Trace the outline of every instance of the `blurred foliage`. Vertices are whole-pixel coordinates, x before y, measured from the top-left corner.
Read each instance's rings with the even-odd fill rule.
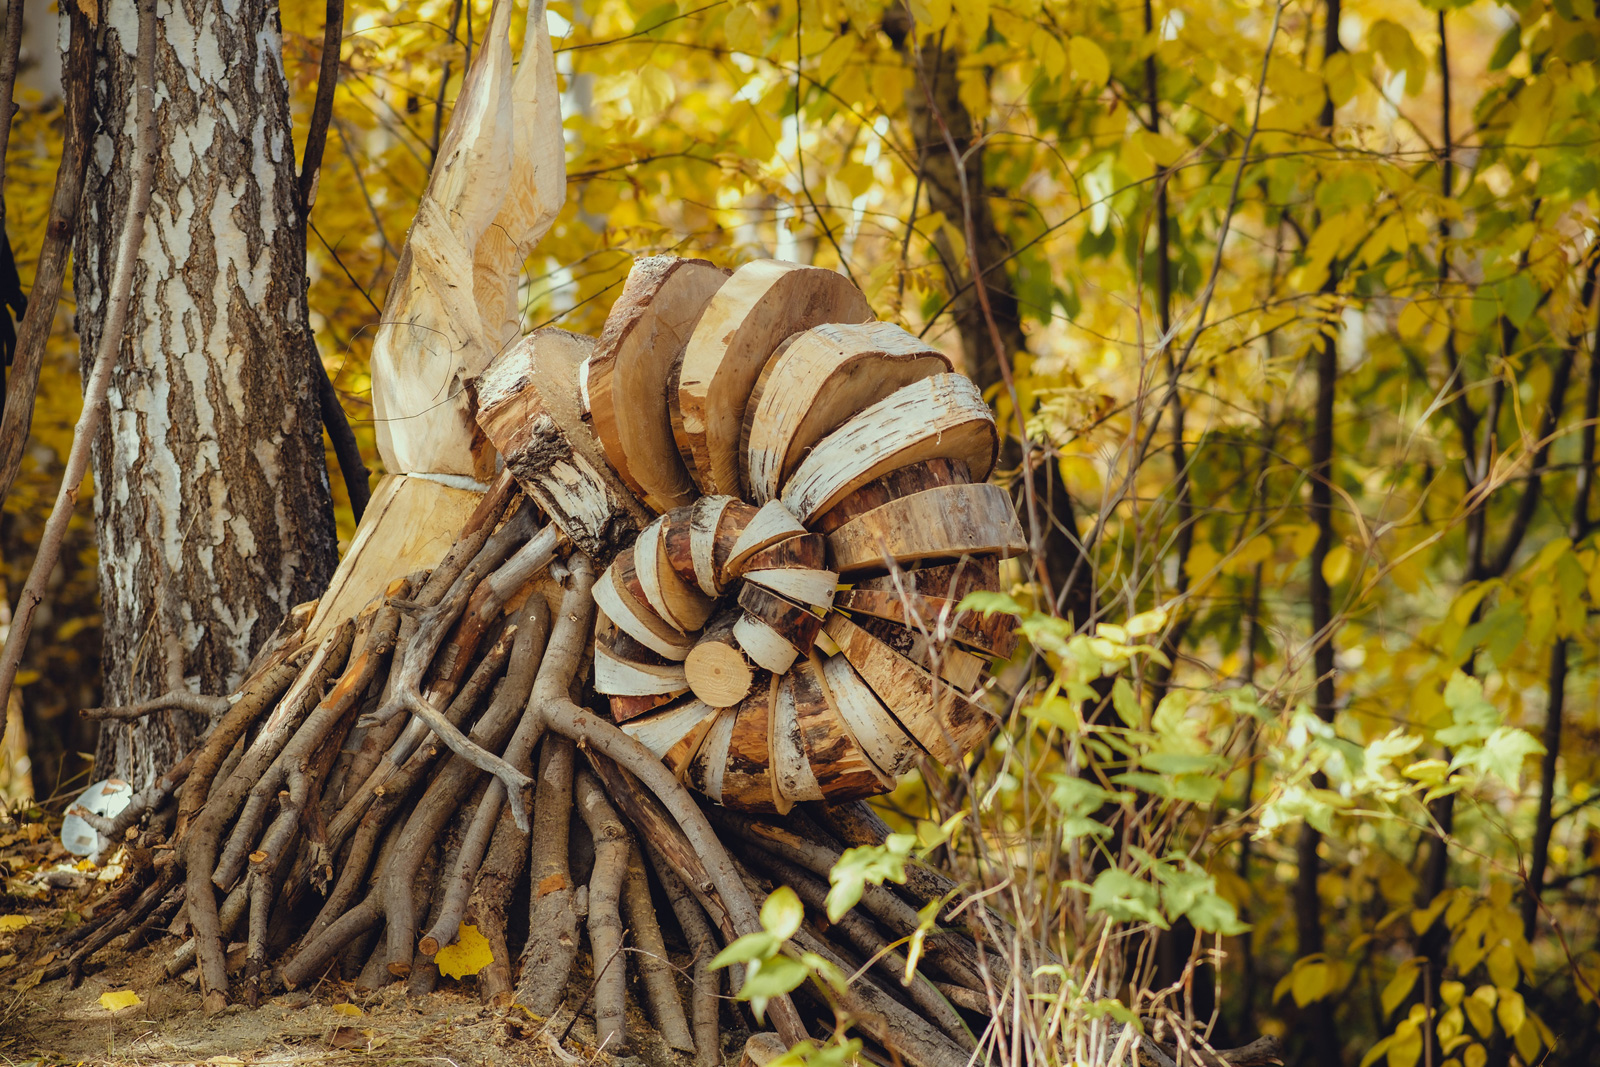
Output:
[[[1197,5],[909,0],[909,11],[874,0],[560,3],[549,5],[564,93],[570,186],[566,212],[524,269],[523,322],[597,333],[635,255],[670,251],[731,263],[769,254],[847,270],[887,318],[967,358],[948,308],[969,273],[968,221],[932,210],[910,101],[925,92],[918,65],[954,56],[961,104],[973,118],[993,222],[1024,323],[1027,350],[1008,353],[1016,390],[994,396],[1008,426],[1018,405],[1040,489],[1052,471],[1075,501],[1099,615],[1057,621],[1022,568],[1009,592],[1032,640],[1006,675],[1007,727],[968,769],[908,781],[889,802],[899,824],[987,889],[991,907],[1051,943],[1068,967],[1023,960],[1005,1003],[1032,1018],[1030,1056],[1089,1056],[1096,1025],[1169,1012],[1211,1024],[1219,1046],[1280,1032],[1298,1062],[1479,1067],[1486,1063],[1595,1063],[1600,956],[1595,607],[1600,606],[1600,548],[1574,507],[1593,364],[1599,26],[1593,1],[1347,0],[1329,51],[1326,3],[1213,0]],[[313,326],[373,466],[367,362],[374,325],[451,103],[488,13],[486,0],[352,0],[309,249]],[[94,553],[85,513],[68,550],[25,693],[35,743],[78,748],[68,711],[94,700]],[[0,527],[6,582],[18,589],[78,404],[69,309],[62,310],[27,463]],[[27,100],[12,136],[9,224],[26,283],[51,179],[54,111]],[[324,5],[286,0],[284,56],[302,137],[314,94]],[[1320,537],[1311,497],[1318,355],[1331,350],[1331,537]],[[1552,818],[1545,889],[1527,935],[1521,914],[1542,797]],[[1548,778],[1539,763],[1556,655],[1565,656],[1560,757]],[[1315,707],[1314,642],[1334,648],[1334,706]],[[1161,260],[1171,265],[1170,335],[1161,335]],[[1332,624],[1313,633],[1312,600],[1324,586]],[[1169,209],[1165,245],[1155,211],[1161,189]]]

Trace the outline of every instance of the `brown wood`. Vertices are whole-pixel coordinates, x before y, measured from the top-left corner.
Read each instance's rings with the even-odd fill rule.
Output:
[[[745,615],[734,625],[734,636],[740,646],[753,661],[766,669],[779,673],[786,671],[798,657],[810,649],[821,626],[821,620],[810,612],[753,583],[745,583],[739,593],[738,602]],[[778,638],[776,642],[768,638],[768,634]]]
[[[775,790],[781,807],[803,801],[823,800],[823,794],[807,759],[798,716],[795,692],[795,675],[791,672],[782,676],[773,705],[772,723],[769,729],[769,747]]]
[[[734,724],[737,718],[738,706],[719,709],[697,750],[687,763],[683,777],[686,785],[718,804],[722,804],[722,781]],[[752,687],[752,695],[761,687]]]
[[[1014,616],[1000,613],[988,614],[958,610],[959,601],[908,591],[904,597],[897,592],[857,587],[837,594],[836,605],[851,615],[863,615],[896,623],[912,629],[925,630],[938,639],[947,639],[997,658],[1006,659],[1014,652],[1017,640]]]
[[[721,779],[721,802],[729,808],[758,812],[779,812],[780,800],[772,771],[769,739],[773,707],[781,676],[771,675],[755,688],[737,708]]]
[[[772,501],[761,507],[745,525],[721,565],[721,576],[724,583],[729,583],[743,571],[749,559],[766,548],[777,545],[786,540],[806,535],[806,528],[779,502]]]
[[[781,569],[824,569],[826,565],[826,545],[823,537],[816,533],[804,533],[783,539],[751,554],[743,560],[741,570],[745,572],[758,570]]]
[[[991,718],[983,708],[960,695],[953,685],[938,679],[841,615],[832,615],[827,622],[826,630],[858,673],[907,732],[938,761],[948,766],[955,765],[987,736]]]
[[[948,642],[931,641],[922,631],[896,622],[865,616],[852,618],[852,622],[925,670],[933,671],[936,662],[938,676],[965,694],[970,694],[980,682],[985,666],[985,660]]]
[[[1008,494],[1002,487],[988,483],[942,486],[893,500],[855,518],[828,535],[830,562],[841,574],[870,569],[884,569],[886,558],[900,563],[955,559],[965,556],[991,555],[1006,558],[1027,553],[1027,544]]]
[[[547,328],[535,331],[495,359],[481,375],[467,384],[474,395],[479,425],[524,489],[598,567],[605,567],[653,517],[608,464],[598,441],[580,414],[579,368],[593,347],[592,339],[558,329]]]
[[[594,597],[599,606],[616,626],[657,654],[673,661],[682,662],[693,641],[661,619],[643,599],[641,583],[632,565],[632,548],[622,551],[594,585]]]
[[[698,493],[675,445],[666,394],[671,374],[709,301],[730,274],[704,260],[655,255],[635,260],[621,295],[612,308],[588,364],[588,398],[594,429],[610,461],[625,483],[658,513],[693,502]]]
[[[662,545],[667,563],[682,582],[692,589],[699,589],[698,578],[694,568],[692,523],[694,512],[693,505],[673,509],[660,517],[663,526]],[[707,595],[704,590],[700,590],[701,595]]]
[[[893,323],[875,321],[859,324],[833,323],[814,326],[770,360],[758,396],[752,396],[746,418],[749,430],[742,456],[745,463],[745,483],[755,501],[764,502],[777,497],[784,482],[816,443],[867,407],[912,382],[953,370],[949,358]]]
[[[619,724],[628,722],[673,703],[689,691],[685,689],[681,691],[643,696],[608,696],[613,721]]]
[[[941,374],[909,384],[864,410],[816,444],[783,486],[781,500],[804,523],[812,520],[864,485],[897,468],[935,458],[956,458],[965,462],[975,481],[987,478],[997,454],[998,436],[991,411],[975,384],[959,374]]]
[[[680,575],[668,550],[665,536],[667,525],[661,518],[646,528],[635,545],[635,566],[640,567],[646,557],[651,558],[656,597],[649,602],[664,619],[683,632],[698,630],[704,625],[714,609],[715,600],[701,592],[691,579],[687,582]],[[682,562],[688,562],[692,573],[692,558]],[[688,547],[685,537],[683,548]]]
[[[827,535],[858,516],[901,497],[943,485],[964,484],[972,481],[969,470],[963,460],[940,457],[896,469],[862,486],[815,520],[812,525],[817,532]]]
[[[689,541],[690,561],[696,586],[706,595],[714,597],[721,595],[722,588],[716,563],[716,550],[725,512],[739,502],[728,496],[710,495],[701,498],[692,506],[689,521]],[[724,559],[737,538],[737,533],[730,530],[727,536]]]
[[[958,602],[972,591],[992,591],[1000,588],[998,556],[988,555],[963,559],[953,563],[901,569],[885,574],[854,580],[854,589],[885,591],[899,595],[903,592],[916,592],[948,599]]]
[[[860,292],[846,278],[830,270],[761,259],[741,266],[711,299],[685,350],[678,383],[679,439],[688,442],[698,482],[704,491],[741,495],[739,446],[744,413],[751,393],[772,352],[793,333],[826,322],[863,322],[872,318],[872,310]]]
[[[867,756],[884,775],[892,778],[911,770],[923,750],[883,705],[871,688],[861,679],[845,656],[836,655],[822,661],[822,673],[834,706]]]
[[[686,678],[697,697],[712,707],[731,707],[743,700],[750,690],[754,675],[753,669],[733,638],[734,627],[743,613],[735,608],[727,610],[715,617],[699,637],[684,662]]]
[[[711,559],[715,575],[715,584],[718,596],[732,580],[728,570],[729,561],[748,528],[760,513],[760,509],[736,499],[730,499],[719,510],[713,539]]]
[[[820,663],[814,654],[797,662],[789,674],[792,679],[798,725],[807,761],[820,791],[831,802],[868,797],[890,791],[895,783],[866,756],[838,711],[824,680]]]

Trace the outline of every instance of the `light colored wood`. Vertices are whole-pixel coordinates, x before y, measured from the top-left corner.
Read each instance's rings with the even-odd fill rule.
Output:
[[[635,544],[635,566],[653,543],[654,549],[650,554],[654,561],[654,575],[661,602],[657,610],[669,622],[684,632],[692,632],[702,627],[714,609],[715,600],[703,594],[696,586],[688,584],[680,575],[668,549],[666,535],[668,525],[664,516],[650,526]]]
[[[844,655],[835,655],[822,662],[823,676],[836,707],[864,752],[884,774],[894,778],[911,770],[922,750],[886,709],[871,689],[861,679]]]
[[[806,529],[780,502],[770,501],[759,510],[743,529],[721,568],[721,576],[725,585],[739,575],[746,560],[763,550],[789,539],[807,535]]]
[[[821,625],[820,619],[810,612],[758,586],[747,583],[740,590],[738,601],[744,613],[734,626],[733,634],[736,641],[754,663],[777,674],[788,670],[796,658],[810,648]]]
[[[597,645],[594,654],[595,690],[606,695],[635,696],[651,696],[669,693],[681,693],[688,689],[683,665],[656,666],[617,659],[607,650]]]
[[[769,741],[772,713],[779,677],[775,675],[764,679],[735,710],[735,715],[721,777],[721,803],[730,808],[758,812],[774,812],[779,810],[779,799],[771,768]]]
[[[755,502],[775,500],[785,480],[815,444],[859,412],[909,383],[953,370],[949,358],[893,323],[875,321],[860,324],[830,323],[810,328],[773,358],[747,420],[750,427],[745,453],[747,486]]]
[[[597,441],[579,413],[577,371],[593,345],[592,339],[553,328],[536,330],[495,360],[471,385],[476,397],[478,423],[525,490],[598,567],[606,567],[653,517],[609,466]]]
[[[899,623],[868,616],[853,616],[851,621],[915,664],[934,673],[964,695],[971,695],[981,680],[985,667],[985,660],[949,642],[933,641],[919,629],[909,628]]]
[[[621,729],[659,757],[663,757],[699,725],[716,714],[716,710],[691,697],[680,703],[623,724]]]
[[[986,479],[997,454],[998,438],[993,416],[976,385],[959,374],[941,374],[909,384],[864,410],[816,444],[782,488],[781,500],[800,521],[807,523],[862,486],[893,469],[935,458],[955,458],[965,462],[974,480]]]
[[[825,799],[806,757],[797,711],[793,675],[786,673],[781,679],[773,711],[773,722],[770,733],[770,749],[775,786],[781,802],[789,804]]]
[[[703,260],[664,256],[636,259],[620,297],[612,307],[589,363],[588,384],[589,407],[596,434],[619,475],[646,504],[660,513],[692,502],[699,493],[677,452],[666,394],[671,374],[711,297],[720,289],[730,273]]]
[[[884,569],[886,559],[901,563],[954,559],[966,556],[993,556],[1004,558],[1027,553],[1027,544],[1008,493],[1002,487],[989,483],[942,486],[893,500],[854,519],[827,536],[831,564],[842,574],[865,569]]]
[[[454,488],[427,478],[402,475],[385,475],[379,482],[346,553],[319,602],[304,639],[308,641],[320,640],[334,627],[358,613],[373,597],[381,595],[394,577],[435,567],[460,535],[461,530],[483,496],[480,492]]]
[[[856,672],[906,731],[938,762],[952,767],[984,739],[990,726],[990,717],[984,709],[962,696],[952,685],[939,679],[837,613],[826,624],[827,631]]]
[[[723,495],[704,496],[693,505],[690,523],[690,540],[691,560],[697,586],[709,597],[718,597],[722,590],[715,562],[715,546],[724,511],[736,501],[731,497]]]
[[[746,571],[743,578],[747,586],[759,586],[795,603],[826,611],[834,602],[838,578],[835,572],[823,570],[776,569],[770,570]]]
[[[750,690],[754,676],[753,669],[734,639],[734,627],[742,615],[736,608],[713,619],[688,653],[684,662],[687,682],[697,697],[713,707],[731,707],[743,700]]]
[[[782,569],[800,569],[809,570],[826,569],[826,545],[823,537],[816,533],[806,533],[786,538],[754,553],[742,560],[740,566],[745,573],[757,570]]]
[[[503,0],[492,11],[484,45],[464,80],[449,126],[392,281],[371,354],[372,397],[379,454],[389,472],[441,474],[484,482],[494,475],[495,453],[475,432],[471,400],[463,385],[515,342],[520,331],[515,295],[520,265],[553,223],[565,200],[565,153],[553,56],[540,4],[524,41],[520,64],[514,70],[509,40],[512,4]]]
[[[653,652],[669,660],[680,662],[685,659],[691,646],[690,640],[683,635],[677,633],[656,617],[649,607],[638,600],[627,590],[625,581],[620,580],[614,564],[594,584],[593,591],[596,604],[617,627]]]
[[[825,798],[834,803],[890,792],[895,783],[866,756],[839,711],[823,677],[821,665],[813,654],[797,662],[791,672],[797,719],[807,762]]]
[[[973,611],[958,611],[959,601],[924,595],[908,590],[905,596],[890,591],[856,588],[838,593],[836,605],[851,615],[860,614],[893,622],[912,629],[925,630],[939,641],[953,641],[997,658],[1009,658],[1016,647],[1015,617],[998,613],[987,615]]]
[[[829,270],[763,259],[741,266],[711,299],[685,350],[677,390],[682,439],[688,442],[696,475],[703,491],[741,495],[739,445],[746,403],[770,355],[790,334],[827,322],[865,322],[873,317],[866,299],[845,277]]]
[[[672,615],[663,595],[662,584],[658,574],[660,526],[658,522],[652,522],[645,527],[632,547],[631,552],[641,591],[646,603],[657,616],[682,634],[689,629]]]
[[[787,1044],[774,1032],[761,1032],[751,1035],[747,1040],[738,1067],[766,1067],[771,1061],[787,1052]]]
[[[961,460],[940,457],[896,469],[866,484],[841,500],[813,522],[814,531],[825,535],[860,515],[900,497],[944,485],[970,483],[972,479],[965,463]]]
[[[727,764],[728,750],[738,713],[738,707],[721,709],[696,753],[687,763],[685,779],[688,784],[716,803],[723,804],[723,777]]]

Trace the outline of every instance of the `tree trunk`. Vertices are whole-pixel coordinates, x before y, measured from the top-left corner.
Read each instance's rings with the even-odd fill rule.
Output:
[[[252,655],[291,606],[319,593],[337,560],[334,523],[322,447],[316,378],[303,353],[312,351],[295,223],[296,175],[277,6],[261,0],[232,4],[187,0],[162,13],[156,60],[159,148],[152,209],[141,250],[129,330],[111,383],[108,420],[94,445],[96,505],[104,627],[105,700],[120,705],[177,688],[222,695],[238,684]],[[95,351],[110,279],[119,203],[126,201],[130,177],[136,10],[134,0],[113,0],[107,5],[93,100],[99,136],[85,190],[85,214],[74,251],[82,353]],[[106,724],[96,756],[101,771],[146,784],[190,748],[205,724],[186,712],[151,715],[143,724]]]

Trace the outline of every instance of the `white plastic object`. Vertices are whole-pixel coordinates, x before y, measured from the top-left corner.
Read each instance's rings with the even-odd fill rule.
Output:
[[[125,809],[135,793],[130,784],[122,780],[113,778],[97,782],[84,791],[67,809],[62,825],[61,840],[65,848],[74,855],[87,856],[92,862],[98,862],[99,854],[110,843],[76,812],[82,811],[112,819]]]

